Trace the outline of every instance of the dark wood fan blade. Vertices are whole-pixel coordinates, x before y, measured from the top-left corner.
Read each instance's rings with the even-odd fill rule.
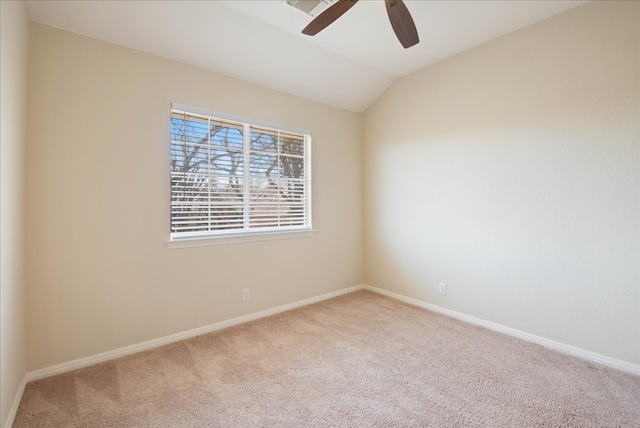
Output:
[[[397,37],[405,49],[419,43],[419,37],[413,20],[411,14],[402,0],[385,0],[387,12],[392,26]]]
[[[357,0],[340,0],[331,6],[309,23],[301,32],[304,34],[313,36],[331,24],[345,13],[359,1]]]

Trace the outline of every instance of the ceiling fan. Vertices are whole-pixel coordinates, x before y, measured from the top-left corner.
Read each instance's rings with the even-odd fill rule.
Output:
[[[405,49],[419,43],[419,38],[415,25],[411,15],[406,6],[402,0],[385,0],[386,9],[393,29],[398,39]],[[304,34],[313,36],[321,31],[340,17],[358,2],[358,0],[337,0],[339,1],[331,6],[319,15],[304,28],[302,32]]]

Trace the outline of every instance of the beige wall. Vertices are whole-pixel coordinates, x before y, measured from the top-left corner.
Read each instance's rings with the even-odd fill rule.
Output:
[[[450,309],[636,364],[640,363],[640,151],[640,2],[598,2],[582,6],[478,47],[400,79],[365,113],[364,128],[365,212],[365,282]],[[437,283],[446,282],[449,295],[439,296]]]
[[[639,3],[591,3],[476,48],[398,80],[364,115],[364,128],[359,115],[301,99],[193,67],[36,24],[31,24],[27,226],[28,369],[34,370],[347,287],[363,282],[585,349],[638,364],[640,360],[640,140]],[[313,130],[314,225],[317,233],[311,238],[168,250],[168,112],[171,101]],[[241,303],[241,289],[251,288],[252,301]],[[437,295],[437,282],[447,282],[448,296]],[[362,229],[362,176],[364,180],[364,235]],[[360,148],[364,129],[364,159]]]
[[[28,44],[28,21],[25,3],[1,1],[0,6],[1,27],[0,90],[1,105],[0,110],[0,289],[0,427],[5,425],[26,370],[25,290],[23,252],[24,230],[23,219],[24,197],[24,154],[26,143],[25,134]]]
[[[288,95],[197,68],[40,25],[31,24],[29,134],[27,177],[29,196],[27,208],[28,368],[33,370],[87,356],[360,284],[363,278],[361,213],[362,187],[360,115]],[[169,250],[164,243],[169,233],[169,112],[171,101],[311,130],[313,141],[313,219],[316,232],[314,237]],[[241,302],[242,288],[251,289],[251,302]]]

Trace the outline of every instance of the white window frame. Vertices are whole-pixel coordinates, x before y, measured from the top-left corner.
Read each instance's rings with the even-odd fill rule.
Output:
[[[270,229],[266,230],[245,228],[240,230],[214,232],[210,231],[202,232],[184,232],[176,234],[170,231],[166,242],[169,249],[204,246],[220,244],[306,237],[313,235],[314,231],[312,227],[312,180],[311,159],[312,155],[311,134],[309,130],[218,112],[172,102],[170,112],[177,111],[237,122],[243,123],[245,128],[245,140],[243,148],[245,157],[245,171],[249,171],[249,166],[246,160],[249,154],[247,143],[249,136],[246,131],[249,125],[296,133],[304,135],[304,181],[306,197],[307,224],[303,226],[279,229]],[[169,198],[170,202],[172,188],[171,179],[169,179]],[[169,227],[171,231],[171,215],[169,215]],[[245,206],[245,219],[249,218]],[[171,145],[171,137],[168,141]]]

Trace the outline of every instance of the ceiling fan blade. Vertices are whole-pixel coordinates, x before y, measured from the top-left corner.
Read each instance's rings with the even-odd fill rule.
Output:
[[[411,14],[402,0],[385,0],[387,12],[392,26],[397,37],[405,49],[419,43],[419,37],[413,20]]]
[[[359,1],[357,0],[340,0],[328,8],[309,23],[301,32],[304,34],[313,36],[331,24],[345,13]]]

